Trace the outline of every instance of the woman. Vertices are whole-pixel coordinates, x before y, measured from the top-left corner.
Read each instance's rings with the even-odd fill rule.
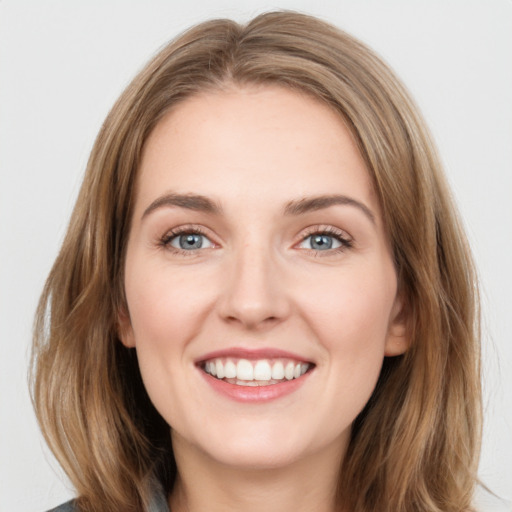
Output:
[[[224,20],[199,24],[163,49],[133,81],[113,108],[99,134],[63,246],[47,282],[38,310],[34,346],[34,402],[45,437],[75,486],[79,498],[61,510],[238,510],[451,511],[470,510],[479,453],[480,411],[478,306],[471,256],[427,130],[401,83],[372,52],[349,36],[314,18],[292,13],[268,13],[243,26]]]

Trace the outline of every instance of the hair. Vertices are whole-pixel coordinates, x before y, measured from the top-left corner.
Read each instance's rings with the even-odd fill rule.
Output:
[[[470,511],[476,478],[481,432],[479,317],[477,283],[470,251],[428,130],[403,85],[381,59],[356,39],[317,18],[291,12],[273,12],[260,15],[244,26],[229,20],[212,20],[193,27],[161,50],[126,88],[106,119],[95,142],[65,239],[42,293],[35,321],[32,361],[32,394],[37,416],[47,442],[77,490],[80,511],[146,511],[155,479],[170,493],[176,472],[168,426],[151,404],[141,380],[135,351],[119,343],[117,318],[125,306],[123,268],[141,154],[150,132],[172,107],[199,92],[254,85],[279,86],[307,94],[337,111],[357,142],[378,196],[397,271],[399,290],[403,297],[411,344],[405,355],[385,359],[374,394],[354,423],[346,456],[340,462],[339,499],[345,510],[361,512]]]

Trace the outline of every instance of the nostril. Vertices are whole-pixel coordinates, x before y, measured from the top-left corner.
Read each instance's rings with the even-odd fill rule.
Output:
[[[260,315],[248,315],[246,312],[245,314],[235,315],[229,315],[225,317],[225,321],[229,323],[234,324],[238,323],[250,329],[255,329],[259,326],[269,326],[280,322],[280,318],[274,315],[265,317]]]

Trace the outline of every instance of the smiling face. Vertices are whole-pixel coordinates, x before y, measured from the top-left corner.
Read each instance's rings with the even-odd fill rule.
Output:
[[[401,354],[406,348],[395,272],[378,204],[365,164],[341,118],[318,101],[286,89],[269,86],[236,88],[196,95],[181,103],[159,123],[147,141],[140,169],[125,268],[125,287],[128,311],[121,319],[120,337],[125,345],[136,348],[143,380],[153,404],[172,428],[174,444],[197,451],[213,461],[240,467],[279,467],[323,453],[344,453],[352,423],[369,399],[376,383],[384,356]]]

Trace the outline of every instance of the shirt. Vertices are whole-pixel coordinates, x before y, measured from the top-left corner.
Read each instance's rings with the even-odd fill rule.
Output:
[[[170,512],[164,493],[160,491],[154,493],[148,512]],[[47,512],[78,512],[74,505],[74,500],[72,500],[52,509]]]

